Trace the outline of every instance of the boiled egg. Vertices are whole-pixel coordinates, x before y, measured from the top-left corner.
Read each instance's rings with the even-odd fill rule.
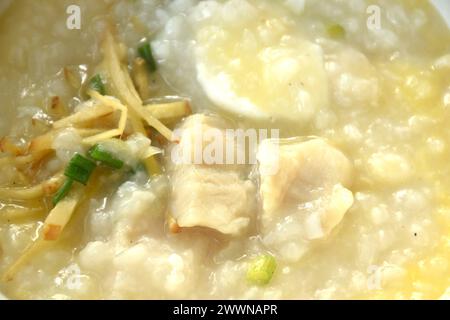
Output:
[[[328,102],[327,74],[324,68],[323,53],[321,47],[305,38],[298,29],[283,3],[279,1],[263,2],[239,0],[232,0],[222,4],[217,4],[207,18],[197,24],[195,35],[196,46],[195,53],[195,62],[198,82],[210,100],[216,105],[224,110],[246,117],[261,119],[277,119],[299,121],[309,121],[316,111],[326,106]]]

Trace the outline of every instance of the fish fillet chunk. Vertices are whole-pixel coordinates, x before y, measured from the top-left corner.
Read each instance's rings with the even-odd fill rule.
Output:
[[[178,146],[180,154],[187,154],[194,163],[180,163],[173,166],[169,173],[172,181],[172,194],[169,207],[170,213],[180,227],[205,227],[213,229],[225,234],[236,235],[245,231],[251,219],[251,214],[254,210],[254,206],[256,190],[254,184],[244,177],[242,168],[238,165],[215,163],[210,163],[204,159],[195,163],[195,155],[205,150],[209,144],[214,143],[213,137],[225,135],[226,122],[221,121],[215,117],[202,115],[196,115],[188,118],[182,127]],[[236,141],[220,139],[230,143],[235,143],[234,147],[239,148]],[[217,133],[211,134],[211,130]]]
[[[260,184],[259,191],[262,203],[260,223],[264,243],[288,260],[297,260],[310,249],[311,245],[315,240],[327,238],[335,227],[341,222],[345,214],[353,203],[353,194],[349,189],[352,179],[352,165],[348,158],[339,150],[323,139],[317,138],[307,139],[296,138],[283,140],[265,140],[260,144],[257,155]]]

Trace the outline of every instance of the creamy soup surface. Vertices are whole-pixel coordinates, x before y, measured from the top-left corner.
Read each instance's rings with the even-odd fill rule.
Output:
[[[0,19],[0,137],[0,292],[12,299],[433,299],[450,297],[450,129],[450,29],[428,1],[384,0],[206,0],[98,0],[18,0],[4,6]],[[257,134],[256,144],[232,135],[238,131]],[[224,164],[216,162],[219,151],[233,160]],[[234,157],[241,151],[248,157],[241,163]],[[175,155],[185,155],[181,162]]]

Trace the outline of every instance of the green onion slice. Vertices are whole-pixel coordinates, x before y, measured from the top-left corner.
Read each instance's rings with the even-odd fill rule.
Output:
[[[71,159],[68,166],[65,171],[65,176],[83,184],[86,185],[93,171],[96,167],[96,164],[92,161],[77,153]]]
[[[73,184],[73,180],[71,179],[67,179],[60,188],[55,194],[52,199],[53,205],[55,205],[60,201],[67,195],[71,188]]]
[[[89,83],[89,88],[96,91],[102,95],[105,95],[106,93],[106,89],[103,81],[100,75],[99,74],[95,74],[90,80]]]
[[[269,283],[276,269],[277,265],[276,261],[274,257],[268,254],[264,254],[257,257],[251,261],[249,267],[247,271],[247,279],[250,283],[258,285],[265,285]]]
[[[113,168],[117,169],[121,169],[124,165],[123,161],[122,161],[118,159],[109,152],[104,150],[99,144],[95,144],[88,152],[89,156],[93,159]]]
[[[340,25],[338,24],[333,24],[335,25],[330,25],[327,29],[328,34],[331,38],[336,39],[341,39],[345,37],[346,33],[345,29]]]
[[[147,64],[150,71],[151,72],[155,72],[157,69],[157,65],[155,60],[153,56],[152,50],[150,45],[147,41],[141,45],[137,49],[139,56],[145,60]]]

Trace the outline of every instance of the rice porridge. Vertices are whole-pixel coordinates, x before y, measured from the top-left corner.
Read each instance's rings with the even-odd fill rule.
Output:
[[[428,1],[342,0],[156,0],[42,1],[18,0],[6,5],[0,19],[0,94],[2,113],[0,120],[0,260],[0,291],[11,299],[436,299],[450,296],[450,134],[447,123],[450,118],[450,31],[441,16]],[[218,136],[226,153],[244,150],[256,161],[221,164],[205,161],[181,163],[173,162],[174,147],[189,155],[205,151]],[[229,133],[238,131],[273,132],[250,148]],[[67,18],[79,9],[80,28],[69,29]],[[199,148],[191,148],[200,137]]]

